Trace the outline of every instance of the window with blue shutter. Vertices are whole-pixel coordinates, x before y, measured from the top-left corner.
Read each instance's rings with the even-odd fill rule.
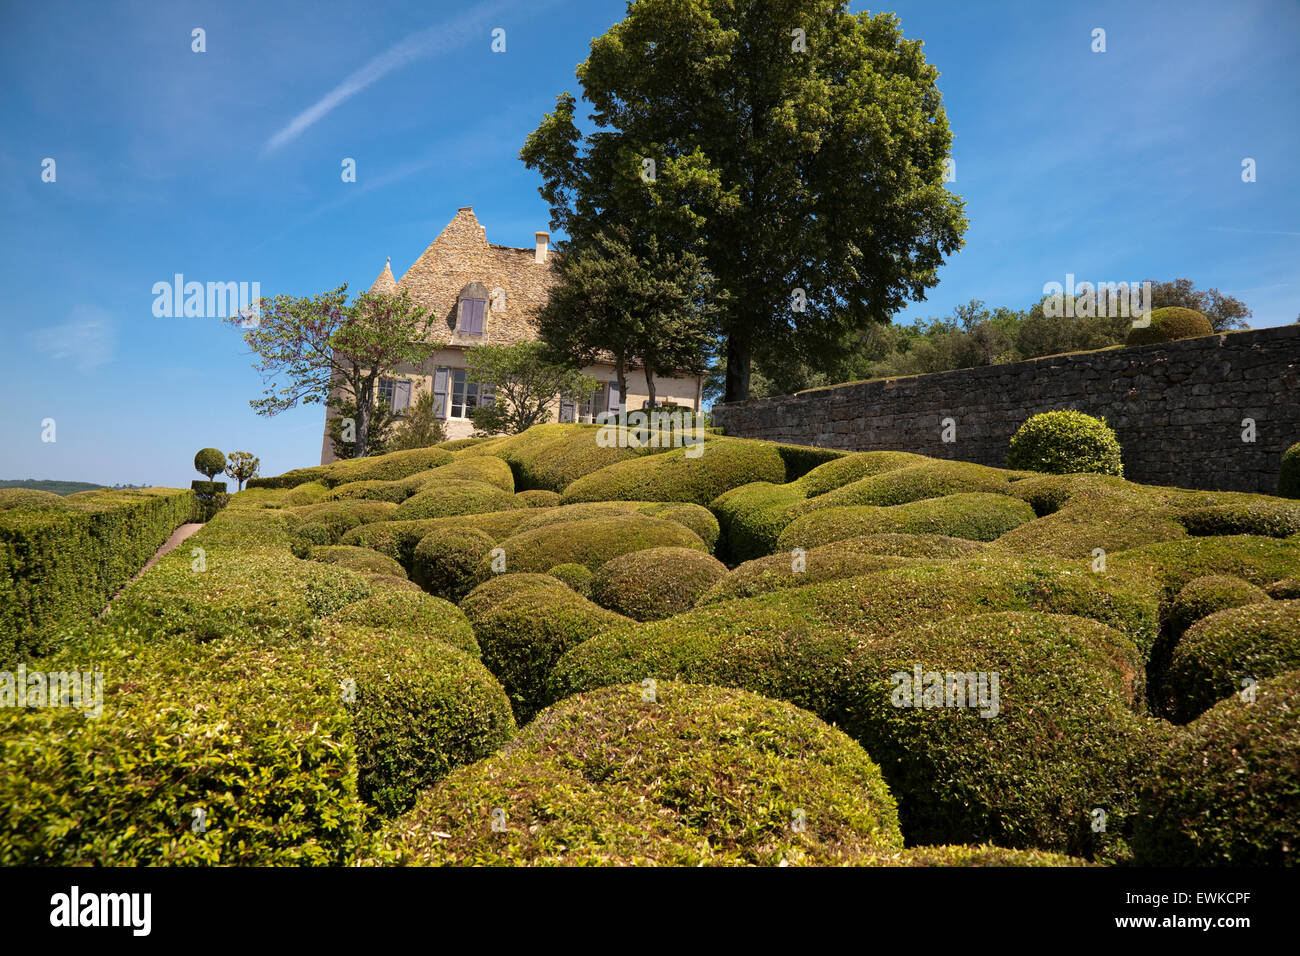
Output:
[[[461,304],[461,325],[458,331],[464,334],[481,335],[483,331],[483,324],[486,305],[486,299],[464,299]]]

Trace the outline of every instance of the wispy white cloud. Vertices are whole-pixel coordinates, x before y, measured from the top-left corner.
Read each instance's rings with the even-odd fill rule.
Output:
[[[263,150],[263,156],[269,155],[297,137],[340,105],[395,70],[417,60],[458,48],[477,35],[486,44],[488,37],[482,32],[491,18],[516,4],[503,0],[477,4],[455,18],[411,34],[355,71],[314,104],[294,117],[287,125],[270,137]]]
[[[74,309],[67,322],[31,332],[30,337],[33,347],[44,354],[52,361],[69,362],[80,372],[88,372],[113,360],[117,338],[115,322],[110,314],[99,308],[91,306],[79,306]]]

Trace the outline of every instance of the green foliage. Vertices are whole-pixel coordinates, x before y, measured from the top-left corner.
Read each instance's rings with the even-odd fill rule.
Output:
[[[33,507],[25,498],[32,492],[0,492],[11,499],[18,498],[25,503],[0,510],[0,662],[15,662],[53,648],[61,629],[91,621],[167,539],[173,530],[194,517],[195,499],[189,490],[153,488],[145,490],[91,492],[58,500],[58,508],[44,498]]]
[[[1300,704],[1300,670],[1260,681],[1253,704],[1235,696],[1223,700],[1190,725],[1187,734],[1176,739],[1142,780],[1141,810],[1133,842],[1135,862],[1144,866],[1295,866],[1300,849],[1300,728],[1295,717]]]
[[[1105,424],[1104,418],[1099,419],[1074,410],[1061,410],[1034,415],[1022,425],[1011,439],[1007,467],[1056,474],[1092,473],[1122,476],[1123,470],[1120,445],[1114,431]]]
[[[584,565],[573,563],[564,563],[548,569],[547,574],[563,582],[577,593],[587,598],[591,597],[592,586],[595,575],[593,571]]]
[[[318,296],[296,298],[284,295],[258,300],[259,322],[242,334],[246,343],[260,358],[255,366],[267,386],[261,399],[249,401],[259,415],[273,416],[302,404],[326,403],[333,395],[351,403],[355,418],[353,456],[360,458],[370,454],[371,418],[376,405],[379,379],[392,374],[400,366],[421,366],[436,350],[431,337],[436,319],[430,311],[413,303],[408,289],[393,293],[365,292],[349,304],[345,284]],[[239,323],[239,315],[229,321]]]
[[[328,563],[360,572],[371,572],[405,578],[406,573],[400,564],[393,559],[367,548],[351,546],[321,546],[313,549],[309,555],[312,560]]]
[[[393,516],[394,520],[412,520],[507,510],[519,507],[513,494],[487,482],[472,480],[447,479],[426,483],[422,490],[399,505]]]
[[[1067,855],[1035,850],[1016,850],[987,844],[975,846],[958,845],[920,846],[897,850],[875,852],[862,864],[867,866],[944,867],[1076,867],[1089,865],[1087,861]]]
[[[561,492],[573,481],[613,463],[662,451],[656,448],[637,448],[614,442],[603,445],[598,441],[601,425],[571,425],[550,423],[537,425],[520,434],[491,440],[468,448],[461,453],[462,458],[481,455],[494,455],[506,461],[514,472],[516,488],[522,491],[538,489]]]
[[[204,448],[197,452],[194,458],[194,469],[202,474],[210,481],[218,474],[222,472],[226,463],[225,455],[218,448]]]
[[[549,508],[557,506],[561,503],[561,497],[557,492],[539,489],[517,492],[515,500],[531,508]]]
[[[847,538],[879,533],[936,534],[976,541],[991,541],[1008,531],[1035,519],[1034,512],[1028,504],[1007,495],[984,493],[964,493],[887,507],[857,506],[826,508],[809,512],[791,522],[779,535],[777,548],[788,553],[796,547],[808,550]]]
[[[552,404],[558,394],[585,402],[596,390],[598,384],[579,369],[552,361],[541,342],[526,341],[505,345],[482,345],[469,347],[465,352],[467,380],[493,388],[493,404],[476,407],[471,414],[477,431],[486,434],[519,434],[550,419]]]
[[[464,527],[437,530],[423,537],[415,547],[411,558],[412,578],[431,594],[452,601],[458,601],[472,590],[477,582],[480,559],[492,549],[495,543],[494,538],[485,532],[474,528]]]
[[[1125,343],[1130,346],[1148,345],[1213,334],[1214,330],[1209,321],[1203,314],[1192,309],[1177,307],[1156,308],[1149,314],[1149,325],[1130,328]]]
[[[48,493],[58,496],[62,496],[83,491],[91,491],[103,489],[105,485],[95,483],[72,481],[18,479],[0,480],[0,500],[3,500],[3,492],[13,489],[25,489]]]
[[[1279,474],[1278,494],[1287,498],[1300,498],[1300,443],[1296,443],[1287,449],[1282,456]]]
[[[616,557],[605,563],[595,574],[591,597],[597,604],[637,621],[659,620],[689,610],[706,590],[727,574],[726,566],[706,553],[690,548],[663,547],[640,550]]]
[[[521,724],[527,723],[545,702],[545,683],[552,666],[565,652],[626,619],[600,607],[578,594],[559,580],[548,576],[524,575],[528,580],[502,593],[491,603],[482,600],[466,601],[462,607],[470,622],[481,649],[484,664],[500,681],[510,699],[516,720]]]
[[[478,658],[480,650],[467,619],[456,605],[418,590],[412,592],[384,593],[347,604],[331,615],[332,620],[345,624],[352,624],[389,633],[400,633],[415,639],[440,641]]]
[[[1181,722],[1192,720],[1216,703],[1243,690],[1243,681],[1271,678],[1288,671],[1300,669],[1300,600],[1269,601],[1265,599],[1229,608],[1207,616],[1189,628],[1176,645],[1164,681],[1170,699],[1172,717]]]
[[[594,571],[610,559],[629,552],[655,547],[684,547],[707,551],[706,545],[694,532],[671,520],[632,513],[572,521],[539,527],[513,535],[500,542],[499,547],[504,551],[507,572],[542,572],[558,564],[573,563],[583,564]],[[484,558],[479,567],[479,579],[484,580],[492,573],[489,560]]]
[[[1184,633],[1190,626],[1216,612],[1269,600],[1268,594],[1262,589],[1246,581],[1227,575],[1209,575],[1193,579],[1179,590],[1168,610],[1166,616],[1168,631],[1175,637]]]
[[[357,455],[357,433],[359,417],[357,403],[351,399],[340,399],[334,409],[336,414],[326,418],[326,434],[330,441],[333,453],[337,459],[344,460],[379,455],[400,449],[390,447],[397,423],[401,420],[398,413],[392,409],[388,402],[376,394],[370,407],[365,455]]]
[[[552,227],[580,240],[621,224],[637,235],[672,236],[675,251],[699,251],[728,299],[720,322],[728,361],[727,401],[749,398],[750,361],[756,351],[774,352],[791,340],[820,355],[834,350],[845,331],[863,328],[900,309],[908,298],[935,284],[942,257],[958,250],[966,226],[961,201],[942,184],[952,139],[935,84],[939,73],[925,61],[919,42],[905,40],[895,15],[848,14],[844,4],[794,0],[776,17],[758,4],[645,0],[629,6],[626,17],[593,42],[590,56],[577,70],[586,98],[594,107],[587,133],[575,123],[576,98],[566,92],[528,139],[520,155],[543,179],[541,194],[551,207]],[[791,22],[806,30],[806,51],[791,55]],[[793,305],[790,277],[797,277],[807,298]],[[656,162],[654,179],[645,183],[643,158]]]
[[[1092,620],[1037,613],[996,613],[920,625],[861,645],[851,658],[844,728],[876,759],[899,804],[903,833],[911,844],[950,843],[961,839],[1093,857],[1122,858],[1136,805],[1135,787],[1162,733],[1160,724],[1132,712],[1140,697],[1142,661],[1132,640]],[[999,675],[997,710],[990,708],[991,692],[973,702],[965,693],[955,706],[925,705],[923,694],[937,685],[928,677],[914,685],[917,668],[925,675],[939,674],[938,695],[953,694],[942,682],[946,673]],[[1093,832],[1091,813],[1098,806],[1107,813],[1105,832]]]
[[[509,865],[805,865],[853,863],[872,851],[902,848],[895,804],[871,758],[841,732],[788,705],[732,690],[659,681],[650,702],[640,686],[614,687],[571,698],[546,710],[500,754],[456,773],[422,797],[414,810],[385,832],[385,842],[403,864]],[[492,832],[492,809],[506,808],[505,832]]]
[[[242,451],[236,451],[228,454],[225,469],[227,476],[238,482],[237,490],[242,491],[246,480],[259,476],[260,459],[248,452]]]
[[[755,481],[781,481],[785,475],[785,464],[772,444],[730,439],[712,438],[693,448],[675,449],[656,455],[613,464],[574,481],[563,491],[563,502],[568,503],[591,501],[622,500],[689,502],[704,506],[728,490]]]

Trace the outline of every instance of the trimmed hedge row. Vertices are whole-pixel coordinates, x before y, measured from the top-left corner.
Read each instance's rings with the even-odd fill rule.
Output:
[[[618,462],[575,480],[564,489],[561,499],[566,503],[620,500],[682,502],[706,505],[727,490],[756,481],[784,481],[786,464],[775,447],[766,443],[716,438],[692,448],[668,450],[656,455]]]
[[[809,512],[791,522],[781,533],[777,541],[778,548],[785,551],[798,547],[807,550],[848,538],[880,533],[935,534],[984,542],[991,541],[1036,517],[1030,505],[1008,495],[972,492],[884,507],[866,505],[829,508]]]
[[[607,561],[626,553],[656,547],[685,547],[707,552],[707,546],[696,533],[674,521],[633,512],[606,517],[572,521],[540,527],[513,535],[497,544],[504,552],[506,572],[542,572],[558,564],[571,563],[583,564],[594,571]],[[480,561],[479,580],[486,580],[493,572],[489,557]]]
[[[90,622],[119,590],[146,562],[178,526],[195,517],[195,498],[189,490],[153,488],[140,490],[89,492],[54,504],[28,495],[7,495],[9,506],[0,511],[0,662],[11,663],[51,649],[61,629]]]
[[[488,454],[507,461],[514,475],[516,489],[520,491],[539,490],[561,492],[574,481],[614,463],[657,453],[662,449],[628,447],[625,440],[620,447],[617,439],[606,447],[599,445],[600,426],[575,424],[541,424],[516,435],[492,439],[465,448],[457,453],[460,460]]]
[[[429,482],[422,485],[422,489],[399,505],[393,515],[393,520],[415,520],[445,517],[476,513],[497,512],[521,507],[512,494],[496,485],[474,480],[448,479]]]
[[[739,691],[662,681],[652,690],[638,686],[613,687],[568,699],[546,710],[497,756],[458,771],[420,798],[416,808],[384,833],[389,853],[405,865],[720,865],[837,864],[857,862],[871,852],[902,849],[895,804],[872,759],[842,733],[794,707]]]

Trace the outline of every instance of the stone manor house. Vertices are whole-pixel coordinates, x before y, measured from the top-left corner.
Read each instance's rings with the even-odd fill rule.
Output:
[[[461,207],[445,228],[398,281],[387,263],[373,284],[372,291],[409,291],[414,302],[431,310],[437,319],[433,339],[439,348],[422,367],[403,366],[379,383],[379,392],[397,411],[410,407],[422,392],[431,390],[445,420],[448,440],[469,437],[474,428],[469,414],[480,404],[492,401],[490,390],[466,380],[465,348],[480,344],[510,344],[537,338],[534,320],[556,278],[553,269],[557,254],[548,251],[549,233],[537,231],[535,249],[490,244],[471,207]],[[601,384],[589,403],[578,403],[557,395],[552,405],[552,421],[589,422],[600,412],[619,408],[640,409],[649,398],[643,369],[626,369],[627,395],[620,395],[613,364],[598,364],[585,367],[585,372]],[[655,377],[656,400],[700,410],[702,376]],[[321,464],[336,460],[326,429],[322,443]],[[326,412],[327,420],[338,415],[333,398]]]

